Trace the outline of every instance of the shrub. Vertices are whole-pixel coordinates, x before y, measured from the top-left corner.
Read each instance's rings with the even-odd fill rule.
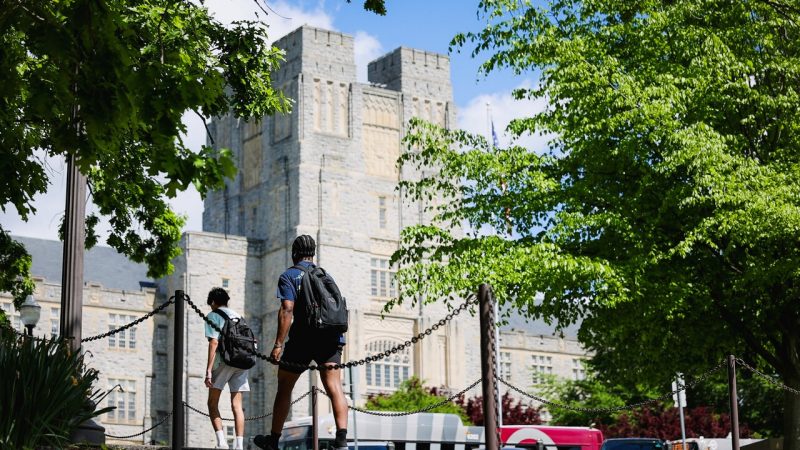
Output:
[[[98,377],[98,371],[85,367],[83,354],[70,352],[68,345],[55,340],[40,340],[21,337],[6,327],[0,327],[0,399],[0,448],[31,449],[46,446],[60,448],[67,444],[71,433],[84,421],[106,412],[112,408],[95,410],[94,403],[102,393],[98,390],[92,391],[92,386]]]

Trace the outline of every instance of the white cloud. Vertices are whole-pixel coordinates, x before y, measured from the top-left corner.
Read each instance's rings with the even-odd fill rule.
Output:
[[[326,29],[333,29],[333,17],[324,11],[321,4],[310,10],[305,10],[285,0],[269,1],[266,5],[262,0],[206,0],[205,4],[216,19],[226,24],[239,20],[259,20],[268,25],[269,29],[268,33],[271,38],[277,40],[295,29],[305,24]],[[266,16],[256,3],[258,1],[267,12]]]
[[[543,99],[531,100],[517,100],[513,98],[510,91],[482,94],[470,100],[466,106],[458,109],[458,127],[474,134],[479,134],[491,140],[489,113],[493,121],[500,147],[508,146],[513,143],[523,146],[538,153],[544,153],[550,136],[530,135],[524,135],[514,141],[506,129],[511,120],[518,118],[530,117],[546,108],[546,103]],[[533,83],[529,80],[525,80],[516,88],[530,88]]]
[[[354,45],[355,61],[357,72],[357,80],[360,82],[367,82],[367,67],[368,63],[384,54],[383,47],[377,38],[363,31],[357,31],[354,36]]]

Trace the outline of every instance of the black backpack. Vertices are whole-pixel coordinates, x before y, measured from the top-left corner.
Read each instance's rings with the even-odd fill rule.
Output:
[[[299,264],[293,267],[300,270],[304,273],[298,295],[302,302],[301,317],[309,329],[335,333],[345,333],[348,328],[348,313],[346,301],[332,277],[323,269],[317,266],[306,267]]]
[[[243,318],[238,318],[232,319],[218,307],[213,312],[221,316],[225,321],[220,333],[219,346],[220,353],[224,362],[229,366],[242,369],[249,369],[255,365],[255,358],[254,354],[257,349],[257,342],[252,331]]]

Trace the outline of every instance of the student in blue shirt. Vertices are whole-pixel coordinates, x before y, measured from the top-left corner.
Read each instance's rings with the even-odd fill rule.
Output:
[[[304,306],[295,307],[304,272],[293,266],[285,271],[279,278],[277,296],[281,303],[279,314],[277,335],[271,355],[274,359],[297,363],[306,366],[313,360],[319,365],[341,363],[342,351],[345,343],[343,334],[332,334],[309,329],[302,317]],[[271,435],[256,435],[253,441],[260,449],[277,450],[279,438],[288,413],[293,388],[298,378],[307,369],[299,368],[280,367],[278,371],[278,388],[273,409]],[[347,449],[347,416],[348,408],[341,384],[340,369],[319,371],[323,386],[331,400],[335,423],[337,428],[334,444],[336,450]],[[295,266],[310,267],[314,265],[313,260],[316,244],[310,235],[301,235],[296,238],[292,246],[292,258]],[[284,345],[287,335],[290,340]]]

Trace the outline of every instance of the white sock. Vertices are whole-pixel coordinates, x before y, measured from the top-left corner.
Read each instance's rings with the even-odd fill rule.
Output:
[[[217,447],[227,447],[227,445],[224,432],[221,430],[215,432],[216,436],[217,443]]]
[[[236,436],[235,440],[234,449],[243,449],[243,443],[244,437],[242,436]]]

